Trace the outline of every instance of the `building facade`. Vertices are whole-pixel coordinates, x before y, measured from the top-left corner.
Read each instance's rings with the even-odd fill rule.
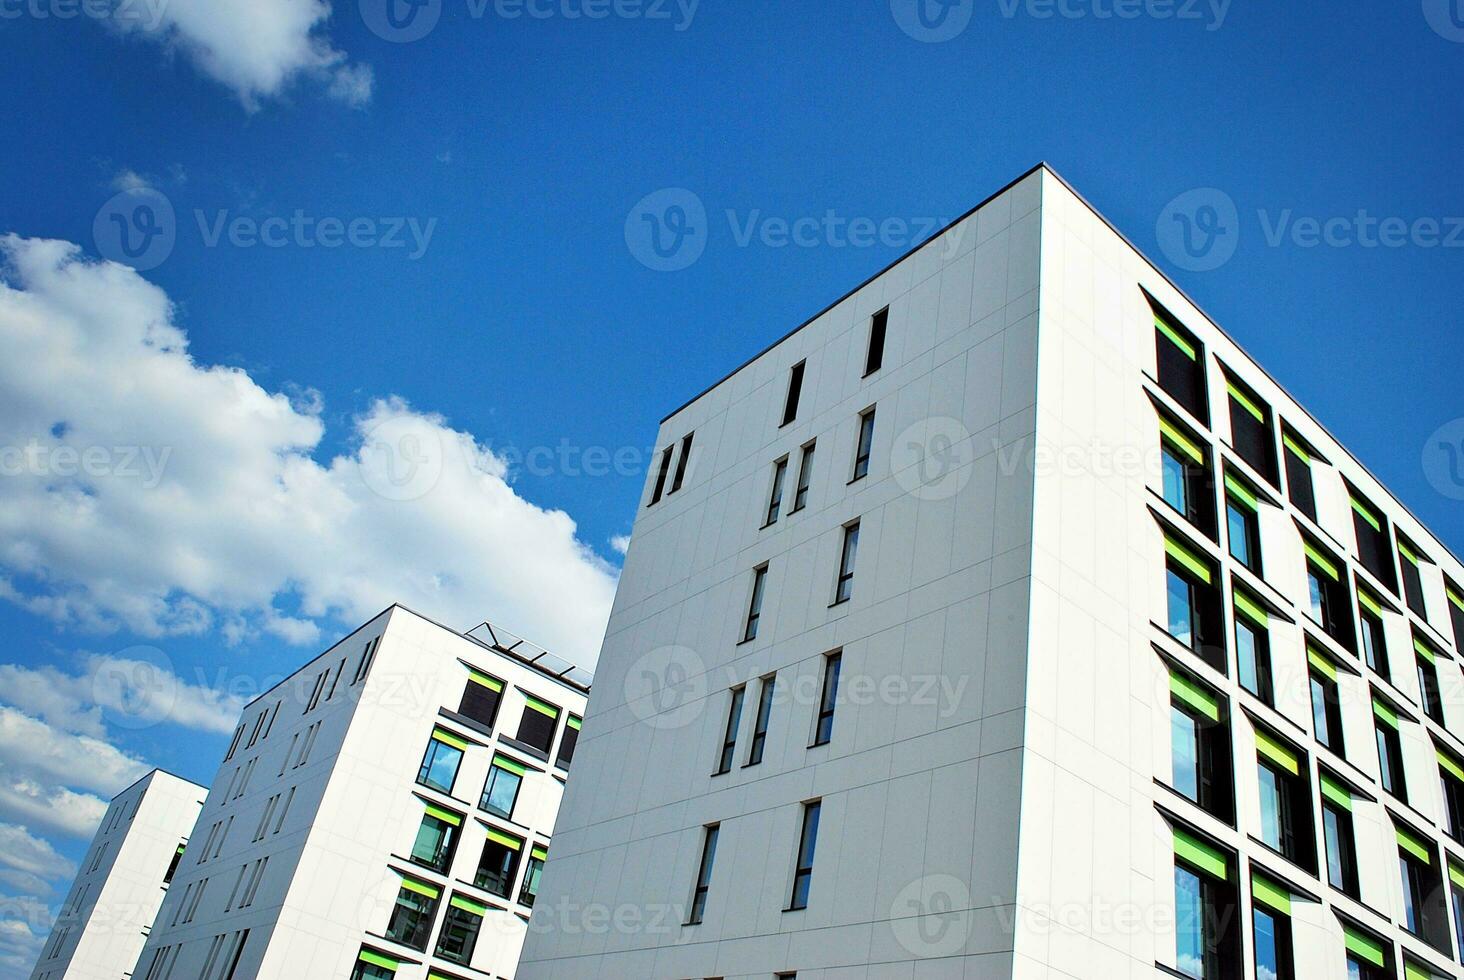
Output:
[[[394,605],[246,707],[151,936],[132,975],[139,980],[339,980],[513,978],[578,734],[590,678],[587,673],[488,623],[463,635]]]
[[[109,806],[31,976],[32,980],[117,980],[137,958],[170,885],[207,792],[206,788],[156,769],[117,796]]]
[[[1040,165],[663,421],[597,672],[597,689],[519,975],[524,980],[651,978],[1196,978],[1200,980],[1369,980],[1458,976],[1464,930],[1464,566],[1251,358],[1057,175]]]

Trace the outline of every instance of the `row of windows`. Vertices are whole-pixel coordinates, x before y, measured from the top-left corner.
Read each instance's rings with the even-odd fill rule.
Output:
[[[834,583],[831,606],[841,605],[852,599],[861,522],[856,519],[841,528],[840,564]],[[754,568],[747,611],[744,621],[740,643],[750,643],[758,637],[770,563],[765,563]]]
[[[250,935],[250,929],[214,936],[198,980],[234,980],[237,971]],[[170,980],[183,948],[183,943],[176,946],[161,947],[155,950],[143,980]]]
[[[795,856],[789,902],[784,911],[799,911],[808,907],[821,814],[821,799],[802,803],[798,843]],[[709,824],[703,828],[703,841],[696,881],[693,888],[686,925],[693,926],[703,922],[711,890],[717,847],[721,831],[721,824]]]
[[[824,656],[820,701],[810,748],[826,745],[831,741],[842,666],[842,651],[835,651]],[[762,762],[773,711],[777,679],[777,673],[760,677],[756,715],[744,768],[756,766]],[[747,689],[746,685],[737,685],[730,690],[727,719],[714,777],[730,772],[734,763]]]

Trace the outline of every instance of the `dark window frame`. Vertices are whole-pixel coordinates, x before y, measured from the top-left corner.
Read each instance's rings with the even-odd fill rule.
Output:
[[[815,735],[811,747],[817,747],[829,744],[832,738],[833,724],[836,711],[839,680],[842,668],[842,651],[836,651],[823,656],[823,678],[819,708],[815,723]]]
[[[788,425],[796,421],[800,405],[802,389],[806,372],[806,359],[792,366],[790,370],[783,414],[780,428]]]
[[[863,377],[867,378],[882,369],[886,342],[890,308],[887,306],[871,316]]]
[[[784,911],[799,911],[807,908],[810,893],[821,813],[822,800],[815,800],[803,803],[799,843],[794,871],[792,892],[789,907]]]

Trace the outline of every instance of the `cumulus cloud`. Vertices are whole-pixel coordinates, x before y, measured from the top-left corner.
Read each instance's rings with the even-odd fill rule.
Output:
[[[0,971],[7,977],[27,977],[40,956],[52,922],[51,910],[33,896],[20,896],[0,895]]]
[[[41,882],[66,881],[77,869],[66,859],[47,841],[32,835],[26,827],[0,822],[0,867],[32,876],[33,880]]]
[[[136,15],[115,17],[108,21],[126,36],[161,42],[171,50],[183,53],[199,70],[231,89],[249,111],[256,109],[263,100],[281,95],[296,78],[308,78],[324,84],[328,95],[354,107],[370,102],[373,75],[369,66],[351,63],[346,54],[333,47],[324,30],[333,10],[328,0],[141,0],[129,8]]]
[[[627,554],[630,543],[630,535],[617,535],[610,538],[610,543],[613,550],[619,554],[623,555]]]
[[[490,618],[577,663],[592,667],[613,597],[614,570],[582,542],[569,515],[537,507],[514,492],[505,461],[444,420],[389,397],[378,400],[352,422],[351,451],[323,461],[314,456],[326,433],[320,400],[267,391],[241,369],[197,363],[165,293],[121,265],[87,262],[71,243],[0,237],[0,343],[8,352],[0,365],[0,597],[64,624],[99,630],[123,627],[148,637],[219,632],[235,641],[263,631],[300,645],[318,643],[320,622],[355,625],[396,600],[459,628]]]

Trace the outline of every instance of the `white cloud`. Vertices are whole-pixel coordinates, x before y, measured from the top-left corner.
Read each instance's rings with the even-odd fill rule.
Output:
[[[27,978],[40,955],[51,927],[52,917],[50,910],[45,904],[30,896],[16,897],[5,895],[0,897],[0,973],[9,978]]]
[[[617,535],[610,538],[610,543],[613,550],[622,555],[627,554],[631,539],[629,535]]]
[[[324,30],[333,10],[328,0],[141,0],[131,8],[140,14],[132,17],[119,16],[108,21],[130,36],[160,41],[173,50],[182,51],[201,71],[233,90],[245,107],[253,111],[262,100],[281,95],[294,80],[303,76],[323,82],[329,95],[355,107],[370,100],[372,81],[370,66],[350,64],[347,55],[333,47]]]
[[[313,456],[325,433],[319,401],[265,391],[243,370],[195,362],[166,295],[129,268],[85,262],[73,244],[0,237],[8,268],[0,292],[0,460],[6,492],[0,495],[0,596],[62,623],[98,630],[123,626],[145,636],[200,634],[216,628],[236,641],[263,630],[296,643],[316,644],[321,619],[356,625],[396,600],[459,628],[490,618],[577,663],[592,667],[613,597],[615,571],[582,542],[569,515],[540,508],[514,493],[506,462],[438,416],[423,414],[396,399],[379,400],[353,422],[353,451],[321,463]]]
[[[25,827],[0,822],[0,866],[31,875],[44,881],[65,881],[77,870],[47,841],[33,836]]]
[[[139,191],[152,189],[152,184],[148,179],[131,170],[127,169],[116,174],[111,182],[114,189],[120,192]]]
[[[8,707],[0,707],[0,772],[13,790],[33,798],[55,797],[53,790],[42,782],[102,792],[109,799],[148,772],[150,768],[140,760],[93,736],[62,732],[33,717]]]

